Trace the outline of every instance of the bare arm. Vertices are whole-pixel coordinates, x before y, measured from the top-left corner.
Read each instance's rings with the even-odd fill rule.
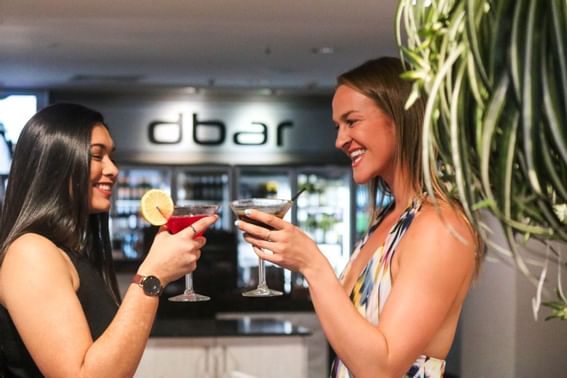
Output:
[[[474,256],[472,252],[472,244],[466,245],[456,239],[434,213],[428,211],[416,218],[398,248],[398,263],[395,283],[380,318],[379,326],[372,325],[355,309],[329,264],[312,241],[296,227],[285,222],[254,211],[253,216],[279,229],[270,233],[271,242],[264,241],[266,230],[261,230],[249,224],[241,225],[242,229],[250,233],[246,240],[259,247],[267,248],[274,251],[274,255],[257,252],[263,258],[293,270],[300,271],[308,281],[313,303],[327,338],[340,358],[357,377],[393,376],[398,377],[404,374],[418,355],[422,354],[447,317],[460,293],[468,287],[468,281],[474,269]],[[449,220],[463,235],[470,236],[467,226],[455,216],[451,216]]]
[[[158,305],[158,298],[146,296],[136,284],[130,286],[114,319],[102,335],[93,342],[85,316],[76,294],[77,284],[76,272],[60,250],[48,240],[38,235],[26,234],[12,244],[0,269],[0,299],[9,312],[30,354],[44,375],[58,377],[96,377],[107,376],[128,377],[133,376],[141,357],[154,320]],[[204,238],[193,239],[190,227],[188,232],[170,235],[166,232],[159,233],[149,254],[138,270],[140,274],[152,274],[157,276],[166,284],[188,272],[194,270],[202,246],[205,242]],[[217,217],[209,217],[195,223],[195,227],[207,228]]]

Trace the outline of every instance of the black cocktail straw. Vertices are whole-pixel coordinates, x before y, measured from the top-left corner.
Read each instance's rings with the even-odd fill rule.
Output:
[[[306,188],[303,188],[300,190],[292,197],[291,202],[293,202],[298,198],[300,194],[304,192]]]

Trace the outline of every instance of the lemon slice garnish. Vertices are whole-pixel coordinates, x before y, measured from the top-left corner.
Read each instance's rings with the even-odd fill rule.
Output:
[[[164,191],[156,189],[149,189],[142,197],[140,203],[140,209],[142,217],[149,223],[155,226],[160,226],[165,224],[173,212],[174,206],[172,198]]]

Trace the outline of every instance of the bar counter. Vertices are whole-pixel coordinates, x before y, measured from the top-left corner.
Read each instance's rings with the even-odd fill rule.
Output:
[[[289,321],[274,319],[260,319],[245,317],[238,319],[188,319],[176,318],[158,319],[155,323],[150,336],[162,338],[169,337],[249,337],[268,336],[272,337],[277,336],[307,336],[311,335],[311,331],[304,327],[294,325]]]

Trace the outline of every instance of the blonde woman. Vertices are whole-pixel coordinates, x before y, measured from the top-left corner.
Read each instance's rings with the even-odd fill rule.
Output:
[[[286,268],[303,273],[308,282],[311,298],[326,336],[337,356],[331,370],[331,377],[442,377],[445,367],[445,359],[451,347],[463,303],[478,265],[478,237],[456,201],[450,199],[440,191],[433,198],[426,194],[422,177],[420,150],[424,104],[422,99],[406,110],[404,106],[412,85],[399,77],[403,70],[400,59],[382,58],[367,62],[339,76],[332,104],[334,122],[336,126],[336,146],[351,159],[353,180],[358,184],[369,184],[375,199],[379,189],[391,200],[377,204],[371,200],[372,221],[366,236],[360,241],[342,275],[337,279],[332,268],[315,243],[297,227],[273,216],[253,210],[248,211],[248,216],[274,227],[272,231],[241,221],[237,223],[260,257]],[[273,254],[264,253],[261,248],[269,249]]]

